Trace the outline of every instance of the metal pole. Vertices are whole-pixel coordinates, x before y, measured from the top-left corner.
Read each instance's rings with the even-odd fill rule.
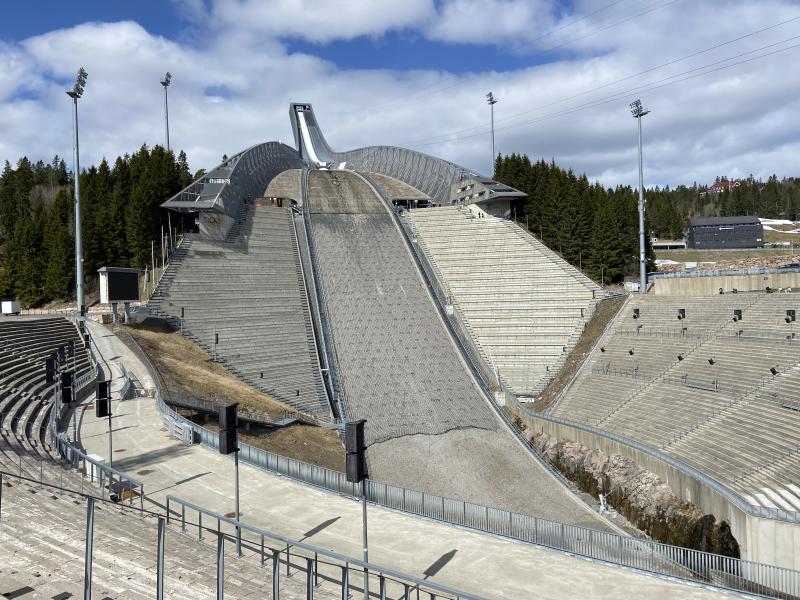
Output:
[[[491,136],[492,152],[492,156],[491,171],[493,177],[494,175],[495,148],[494,120],[493,115],[494,103],[490,103],[491,121]]]
[[[642,117],[646,114],[643,110],[639,110],[636,119],[639,125],[639,293],[644,294],[647,290],[647,258],[645,257],[644,222],[644,170],[642,166]]]
[[[273,600],[279,600],[280,594],[280,550],[273,550],[272,555],[272,578],[273,596]]]
[[[164,596],[164,560],[165,538],[165,531],[166,523],[164,517],[159,517],[158,520],[157,547],[157,591],[157,600],[163,600]]]
[[[92,564],[93,542],[94,499],[88,496],[87,501],[86,534],[85,551],[84,595],[84,600],[91,600]]]
[[[113,454],[112,429],[111,399],[111,397],[108,400],[108,407],[109,411],[108,418],[108,464],[110,468],[112,466]]]
[[[306,590],[306,600],[313,600],[314,594],[314,574],[315,576],[314,567],[314,559],[308,557],[306,560],[307,567]]]
[[[216,596],[217,600],[224,600],[224,536],[220,533],[218,533],[217,546],[217,586]]]
[[[363,534],[363,559],[365,563],[369,563],[368,552],[368,540],[367,517],[367,494],[366,479],[362,479],[362,512]],[[364,599],[369,600],[369,570],[365,565],[364,570]]]
[[[72,98],[73,102],[73,146],[74,178],[74,203],[75,225],[75,250],[76,272],[76,295],[77,313],[79,318],[83,316],[84,297],[82,240],[81,225],[80,190],[79,177],[80,173],[79,158],[78,111],[77,96]]]
[[[242,557],[241,544],[241,528],[239,524],[240,518],[239,484],[239,450],[238,447],[234,453],[235,469],[235,517],[237,522],[236,531],[236,547],[238,556]]]
[[[169,131],[168,108],[168,85],[163,85],[164,89],[164,102],[165,124],[165,131],[166,149],[169,153],[170,149]]]

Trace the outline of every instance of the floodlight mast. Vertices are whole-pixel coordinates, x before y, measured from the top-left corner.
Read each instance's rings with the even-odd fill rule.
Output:
[[[74,199],[75,233],[76,312],[78,319],[83,317],[85,308],[84,301],[83,262],[81,225],[80,191],[79,174],[80,176],[79,153],[78,119],[77,102],[82,96],[88,75],[84,68],[80,67],[76,77],[75,83],[72,89],[66,90],[66,94],[73,99],[73,129]]]
[[[650,111],[644,108],[639,98],[630,104],[630,107],[633,117],[637,119],[638,128],[639,192],[639,200],[638,204],[639,216],[639,239],[640,285],[639,292],[642,294],[646,293],[647,279],[646,269],[647,265],[646,260],[645,231],[645,205],[643,179],[642,136],[642,129],[641,120],[643,116],[647,115]]]
[[[171,72],[166,72],[165,77],[160,82],[164,89],[164,107],[165,129],[165,135],[166,149],[169,153],[170,148],[169,133],[168,106],[168,88],[171,82]]]
[[[491,148],[492,152],[491,173],[492,177],[494,176],[495,156],[495,144],[494,121],[493,113],[494,105],[499,101],[494,97],[492,92],[489,92],[486,96],[487,103],[490,107],[491,115]]]

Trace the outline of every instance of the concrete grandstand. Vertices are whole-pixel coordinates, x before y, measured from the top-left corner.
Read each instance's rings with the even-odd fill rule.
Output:
[[[433,597],[471,597],[435,586],[469,584],[471,591],[489,597],[531,597],[529,576],[546,581],[545,595],[614,597],[623,589],[667,597],[704,597],[707,591],[658,580],[641,583],[641,575],[577,560],[560,552],[695,582],[766,595],[800,595],[795,523],[800,512],[796,393],[799,388],[794,295],[734,294],[702,298],[635,297],[627,302],[548,415],[531,412],[530,403],[562,368],[606,292],[508,218],[522,193],[446,161],[401,148],[375,147],[335,153],[327,143],[309,104],[289,106],[297,149],[271,141],[240,152],[164,203],[165,208],[194,215],[199,230],[185,236],[148,303],[149,313],[164,317],[241,380],[303,413],[305,419],[333,429],[352,419],[366,419],[370,478],[364,494],[375,506],[375,554],[397,567],[394,598],[410,583]],[[96,323],[88,324],[94,342],[85,350],[74,324],[53,318],[0,323],[3,444],[0,467],[8,476],[18,468],[10,500],[15,511],[55,525],[47,537],[36,537],[35,553],[58,545],[71,560],[80,553],[71,530],[82,517],[83,487],[102,473],[99,493],[142,506],[138,515],[125,512],[113,522],[101,509],[102,539],[110,554],[130,550],[143,557],[154,542],[153,517],[166,514],[194,533],[204,517],[210,538],[216,526],[236,531],[230,518],[230,460],[215,453],[219,435],[182,417],[163,402],[157,374],[142,353]],[[340,552],[319,596],[346,594],[350,575],[358,586],[359,510],[344,474],[241,444],[245,477],[242,498],[249,536],[241,575],[230,588],[229,597],[248,597],[250,585],[257,563],[313,574],[305,537],[320,536],[319,553]],[[730,524],[742,550],[741,560],[630,536],[584,498],[534,452],[511,415],[523,415],[534,432],[546,431],[618,455],[632,456],[669,484],[678,494]],[[96,377],[113,375],[116,402],[114,471],[103,460],[110,425],[85,403],[78,408],[76,436],[66,431],[73,408],[60,404],[43,380],[41,358],[71,339],[80,347],[74,367],[87,393]],[[181,538],[174,551],[172,589],[180,594],[195,562],[212,560],[207,547]],[[51,486],[65,510],[23,501],[35,485]],[[110,595],[125,589],[106,553],[98,564]],[[28,571],[36,568],[23,554],[34,546],[15,540],[15,566]],[[269,527],[279,543],[265,556],[260,527]],[[66,571],[52,568],[65,583],[58,592],[75,593],[77,584]],[[302,586],[286,582],[284,597],[310,597]],[[197,595],[213,586],[211,575],[198,575]],[[155,582],[147,569],[131,598]],[[454,560],[441,576],[432,566]],[[137,560],[125,560],[125,568],[139,573]],[[14,526],[24,530],[27,521],[15,513]],[[381,567],[369,565],[376,583]]]
[[[287,357],[300,357],[281,398],[301,410],[332,421],[367,418],[371,474],[384,481],[579,522],[586,519],[573,497],[518,439],[501,406],[536,397],[559,371],[606,292],[509,219],[522,193],[454,164],[407,149],[378,146],[338,153],[328,145],[310,104],[292,103],[290,116],[297,149],[267,143],[238,155],[227,178],[212,177],[217,201],[191,205],[186,201],[202,180],[163,204],[166,208],[196,212],[200,231],[190,243],[249,247],[248,230],[269,212],[294,211],[285,228],[294,232],[265,253],[277,252],[282,243],[298,246],[292,253],[299,284],[282,291],[282,302],[305,315],[292,335],[278,317],[269,328],[267,310],[236,308],[255,304],[257,295],[239,294],[224,301],[233,319],[246,315],[254,333],[230,333],[223,355],[228,367],[253,385],[274,388],[288,374],[268,374],[269,356],[259,357],[257,338],[280,347]],[[774,474],[796,457],[792,440],[715,460],[715,443],[699,453],[706,441],[730,434],[735,407],[752,405],[751,397],[772,394],[778,378],[789,386],[794,347],[746,340],[762,358],[747,365],[730,360],[730,338],[743,328],[729,319],[733,305],[750,311],[745,295],[694,302],[676,336],[651,320],[674,309],[669,300],[639,299],[654,303],[627,332],[619,318],[556,407],[553,417],[646,445],[708,476],[747,505],[795,514],[795,479]],[[189,271],[194,263],[203,280],[203,256],[191,264],[178,263],[152,299],[151,307],[175,318],[180,306],[194,303],[190,330],[205,347],[211,348],[216,305],[199,292]],[[683,489],[678,494],[733,524],[748,558],[775,555],[750,543],[743,520]],[[255,260],[234,282],[223,267],[214,273],[221,285],[244,286],[257,268]],[[686,324],[696,320],[707,329],[687,334]],[[665,403],[681,392],[672,409]],[[236,170],[242,160],[251,167]]]

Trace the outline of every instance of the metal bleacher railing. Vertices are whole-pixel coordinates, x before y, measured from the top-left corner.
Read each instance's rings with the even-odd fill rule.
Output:
[[[789,273],[795,273],[800,272],[800,266],[795,264],[781,267],[755,267],[732,269],[708,269],[685,271],[661,272],[654,272],[648,273],[648,278],[653,279],[692,278],[726,276],[759,275]]]
[[[101,491],[101,497],[105,497],[106,490],[110,495],[115,495],[131,504],[138,498],[140,506],[144,504],[144,483],[108,465],[101,459],[93,458],[77,447],[67,434],[67,425],[75,406],[65,406],[62,402],[61,395],[56,386],[52,393],[52,406],[49,425],[52,444],[60,456],[72,467],[80,470],[84,475],[89,477],[91,484],[96,481]],[[75,386],[75,398],[84,397],[91,392],[98,373],[98,366],[94,355],[102,356],[97,350],[90,335],[90,344],[89,355],[92,365],[91,369],[76,379]],[[130,390],[131,382],[126,370],[122,370],[125,378],[122,390],[126,393]]]
[[[313,589],[319,586],[320,578],[332,579],[339,585],[342,598],[350,598],[350,580],[363,579],[365,573],[377,586],[370,583],[369,589],[376,590],[379,598],[395,597],[406,600],[426,594],[431,598],[440,598],[456,600],[484,600],[483,597],[458,590],[451,587],[347,556],[232,519],[171,495],[166,498],[167,521],[179,522],[182,531],[186,532],[188,527],[197,528],[197,539],[202,542],[204,532],[218,538],[218,555],[224,552],[225,541],[233,542],[240,534],[242,547],[258,555],[262,568],[271,560],[272,572],[273,598],[278,599],[281,575],[281,562],[285,563],[285,576],[290,577],[298,571],[306,573],[307,600],[313,599]],[[191,520],[192,512],[196,517],[196,523]],[[180,514],[180,518],[171,516]],[[207,524],[203,525],[204,517]]]
[[[377,505],[431,519],[554,549],[601,561],[662,575],[707,583],[720,587],[769,596],[779,592],[790,595],[800,594],[800,571],[748,561],[564,523],[404,488],[367,479],[367,500]],[[245,462],[266,471],[345,496],[356,497],[360,496],[360,485],[348,482],[344,473],[278,455],[240,442],[240,458]],[[198,442],[212,449],[219,448],[218,434],[188,420],[166,405],[157,389],[154,394],[169,430],[169,422],[179,423],[182,429],[192,431],[192,442]],[[234,524],[229,518],[225,523]]]

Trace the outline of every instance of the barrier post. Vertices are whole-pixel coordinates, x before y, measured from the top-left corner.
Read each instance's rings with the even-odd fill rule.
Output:
[[[94,511],[94,498],[88,496],[87,501],[86,532],[85,551],[84,593],[84,600],[91,600],[92,565],[93,551],[93,533]]]
[[[314,559],[310,558],[306,558],[306,568],[307,572],[306,583],[306,600],[313,600],[314,594]]]
[[[222,534],[218,534],[217,543],[217,567],[216,596],[217,600],[224,600],[224,537]]]
[[[164,560],[165,538],[165,531],[166,523],[164,517],[158,517],[157,544],[157,591],[157,600],[163,600],[164,596]]]
[[[272,555],[272,576],[273,596],[273,600],[279,600],[280,594],[280,550],[273,550]]]

